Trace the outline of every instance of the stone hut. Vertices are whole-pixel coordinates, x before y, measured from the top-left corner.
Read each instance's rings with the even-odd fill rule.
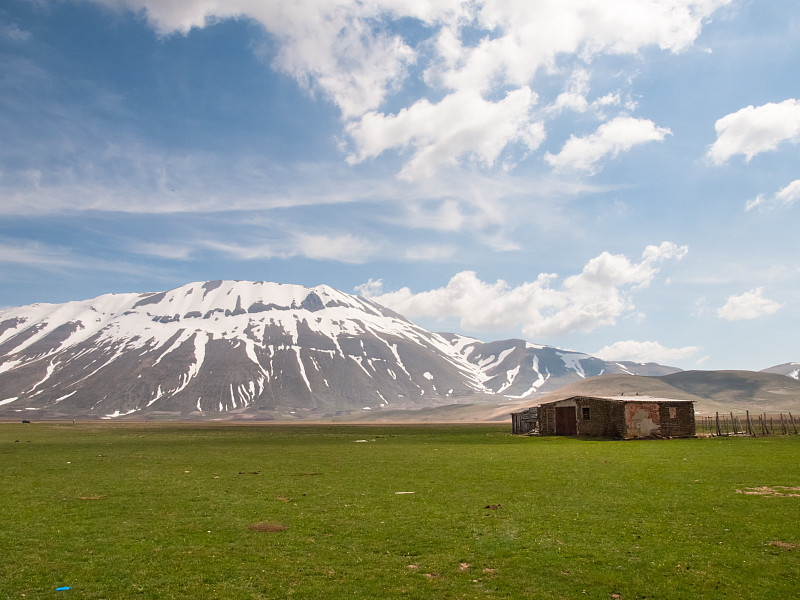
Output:
[[[692,437],[695,433],[695,415],[693,401],[635,396],[595,397],[587,396],[575,396],[566,399],[545,403],[539,406],[538,417],[540,435],[592,436],[625,439],[650,438]]]

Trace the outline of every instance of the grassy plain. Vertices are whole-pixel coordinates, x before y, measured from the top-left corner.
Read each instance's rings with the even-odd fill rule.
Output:
[[[742,439],[726,438],[636,442],[512,437],[508,425],[412,426],[328,426],[33,423],[0,425],[0,598],[162,599],[369,598],[662,598],[787,598],[800,596],[800,496],[737,494],[766,485],[779,495],[800,484],[800,436]]]

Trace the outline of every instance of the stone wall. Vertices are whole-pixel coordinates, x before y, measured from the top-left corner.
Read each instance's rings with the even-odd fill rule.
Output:
[[[695,434],[695,415],[693,403],[689,402],[681,402],[675,403],[661,402],[659,405],[661,429],[661,435],[665,437],[693,437]]]
[[[577,413],[577,425],[578,435],[597,437],[622,437],[621,421],[623,417],[623,408],[622,403],[600,398],[586,397],[579,397],[575,399],[578,408]],[[588,416],[586,410],[588,408]]]
[[[552,405],[544,405],[539,408],[539,431],[540,435],[556,435],[555,424],[555,406],[551,404]]]

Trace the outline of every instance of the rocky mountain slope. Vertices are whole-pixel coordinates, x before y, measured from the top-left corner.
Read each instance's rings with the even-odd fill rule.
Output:
[[[431,333],[390,310],[364,298],[349,295],[324,285],[313,288],[264,282],[214,281],[187,285],[160,293],[109,294],[94,299],[57,304],[36,304],[0,312],[0,417],[95,418],[315,418],[382,410],[406,410],[467,403],[487,403],[533,397],[577,380],[603,373],[658,375],[678,370],[660,365],[602,361],[589,355],[513,340],[485,343],[465,336]]]

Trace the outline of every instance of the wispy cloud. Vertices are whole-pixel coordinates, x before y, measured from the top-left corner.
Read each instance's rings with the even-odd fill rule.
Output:
[[[800,200],[800,179],[794,181],[771,196],[760,194],[754,199],[746,203],[746,210],[749,211],[753,209],[766,210],[777,208],[788,208]]]
[[[74,249],[66,246],[55,245],[32,241],[8,238],[0,238],[0,265],[19,266],[48,273],[82,272],[91,271],[112,272],[120,274],[135,274],[141,272],[142,266],[120,260],[111,261],[82,254]]]
[[[26,42],[31,36],[30,32],[22,29],[15,23],[0,24],[0,38],[14,42]]]
[[[380,250],[380,244],[366,238],[351,234],[334,234],[294,232],[281,236],[275,236],[270,242],[258,241],[254,236],[249,243],[207,240],[197,243],[197,250],[204,249],[212,250],[242,260],[253,260],[279,258],[286,259],[301,257],[317,260],[327,260],[346,263],[362,263],[374,258]]]
[[[23,265],[28,267],[48,270],[66,267],[79,267],[80,261],[73,256],[69,249],[26,240],[0,240],[0,263]]]

